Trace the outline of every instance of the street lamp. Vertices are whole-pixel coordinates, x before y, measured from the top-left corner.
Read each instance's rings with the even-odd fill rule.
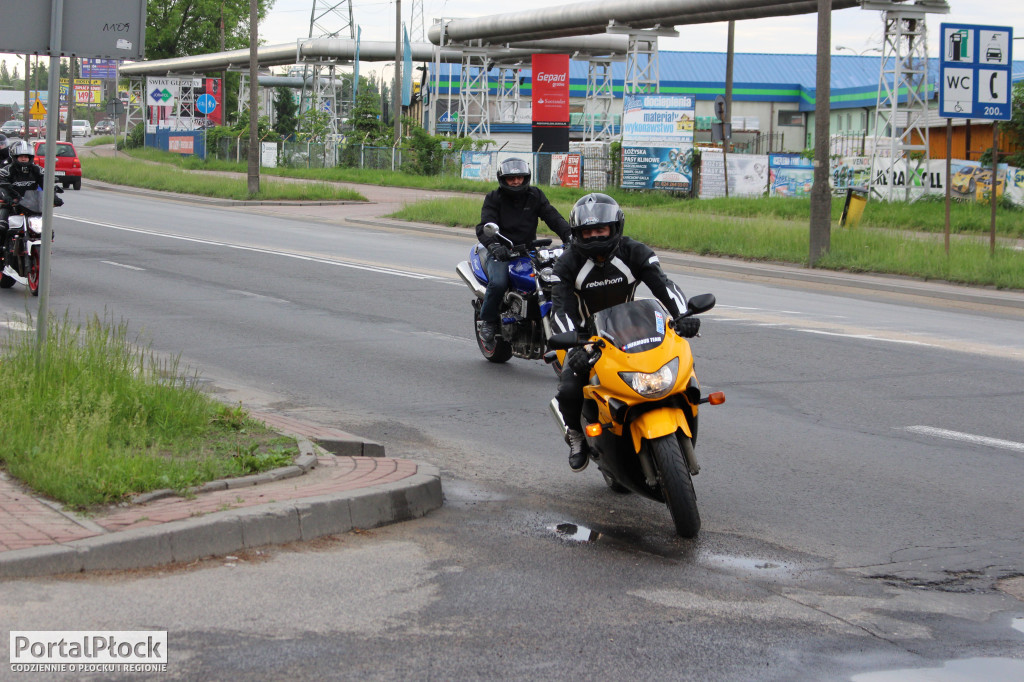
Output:
[[[883,50],[879,47],[868,48],[864,50],[859,52],[855,49],[850,47],[836,45],[835,48],[836,51],[842,50],[846,50],[850,51],[859,56],[863,56],[871,52],[876,52],[881,53]]]

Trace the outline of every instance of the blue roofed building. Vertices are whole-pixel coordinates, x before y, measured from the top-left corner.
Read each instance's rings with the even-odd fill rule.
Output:
[[[738,152],[801,151],[813,145],[816,90],[816,55],[736,53],[733,65],[732,112],[733,144]],[[867,138],[874,135],[874,117],[883,65],[880,56],[833,55],[831,59],[830,132],[840,146],[839,153],[856,154]],[[714,98],[725,93],[726,53],[661,51],[659,67],[660,91],[666,94],[693,94],[697,97],[695,143],[710,142]],[[518,114],[513,121],[505,110],[505,121],[498,115],[496,103],[498,68],[490,72],[491,138],[499,142],[530,140],[530,65],[527,59],[520,73]],[[582,140],[584,104],[587,91],[588,69],[587,61],[570,61],[571,139]],[[460,64],[441,64],[434,115],[446,119],[448,111],[458,111]],[[929,58],[930,101],[935,117],[928,125],[944,126],[946,121],[937,114],[938,58]],[[613,114],[620,114],[625,65],[621,62],[612,62]],[[1013,61],[1014,82],[1024,79],[1024,61]],[[454,124],[441,123],[437,130],[454,130]]]

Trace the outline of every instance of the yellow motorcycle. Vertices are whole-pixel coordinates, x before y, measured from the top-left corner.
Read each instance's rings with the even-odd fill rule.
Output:
[[[724,404],[724,392],[715,392],[702,396],[689,343],[673,329],[671,316],[659,301],[647,299],[630,301],[598,312],[589,319],[585,331],[552,335],[546,360],[554,362],[557,352],[583,346],[593,357],[589,384],[584,387],[582,429],[586,436],[591,460],[597,465],[609,487],[617,493],[633,492],[668,505],[678,536],[695,538],[701,525],[692,479],[700,470],[693,450],[696,442],[699,404]],[[689,298],[684,316],[691,316],[713,309],[716,298],[710,293]],[[556,398],[549,407],[564,435],[566,428]]]

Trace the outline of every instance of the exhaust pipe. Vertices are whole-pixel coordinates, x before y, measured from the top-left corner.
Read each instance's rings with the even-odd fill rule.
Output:
[[[552,416],[561,432],[565,438],[568,430],[560,410],[557,398],[552,398],[549,404],[549,408]]]
[[[462,261],[456,267],[456,272],[478,298],[483,299],[485,294],[485,287],[478,281],[473,273],[468,261]]]

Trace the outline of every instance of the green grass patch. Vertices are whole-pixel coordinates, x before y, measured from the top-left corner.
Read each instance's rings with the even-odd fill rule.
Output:
[[[122,156],[114,157],[100,157],[86,156],[81,159],[84,177],[110,183],[156,190],[238,200],[274,200],[367,201],[363,195],[353,190],[321,182],[315,183],[296,183],[274,182],[261,179],[259,193],[252,195],[248,193],[247,178],[222,177],[211,174],[198,174],[189,169],[152,164]]]
[[[626,234],[657,248],[715,256],[807,265],[809,261],[809,200],[775,198],[771,199],[739,199],[687,200],[639,210],[626,207]],[[817,262],[817,267],[846,271],[884,273],[1011,289],[1024,289],[1024,252],[999,246],[992,257],[987,240],[977,233],[962,239],[953,239],[948,257],[941,236],[925,230],[896,229],[885,224],[885,220],[902,214],[905,208],[919,207],[926,218],[933,205],[923,204],[899,208],[881,203],[875,225],[865,216],[866,225],[855,229],[836,228],[842,209],[842,199],[834,201],[830,254]],[[470,228],[479,222],[480,201],[474,197],[422,201],[408,205],[390,216],[398,219]],[[557,198],[552,202],[562,214],[568,216],[571,203]],[[1007,220],[1012,220],[1014,211],[1000,208]],[[969,216],[977,207],[959,206]],[[540,234],[551,235],[541,222]]]
[[[35,334],[12,333],[0,340],[0,395],[13,397],[0,412],[0,463],[10,474],[38,492],[77,510],[122,501],[140,493],[168,487],[180,491],[215,479],[245,475],[290,464],[299,451],[294,440],[271,431],[239,407],[227,407],[196,389],[196,377],[179,372],[177,359],[159,360],[150,350],[129,340],[126,325],[96,318],[82,326],[65,319],[51,322],[44,348],[38,353]]]

